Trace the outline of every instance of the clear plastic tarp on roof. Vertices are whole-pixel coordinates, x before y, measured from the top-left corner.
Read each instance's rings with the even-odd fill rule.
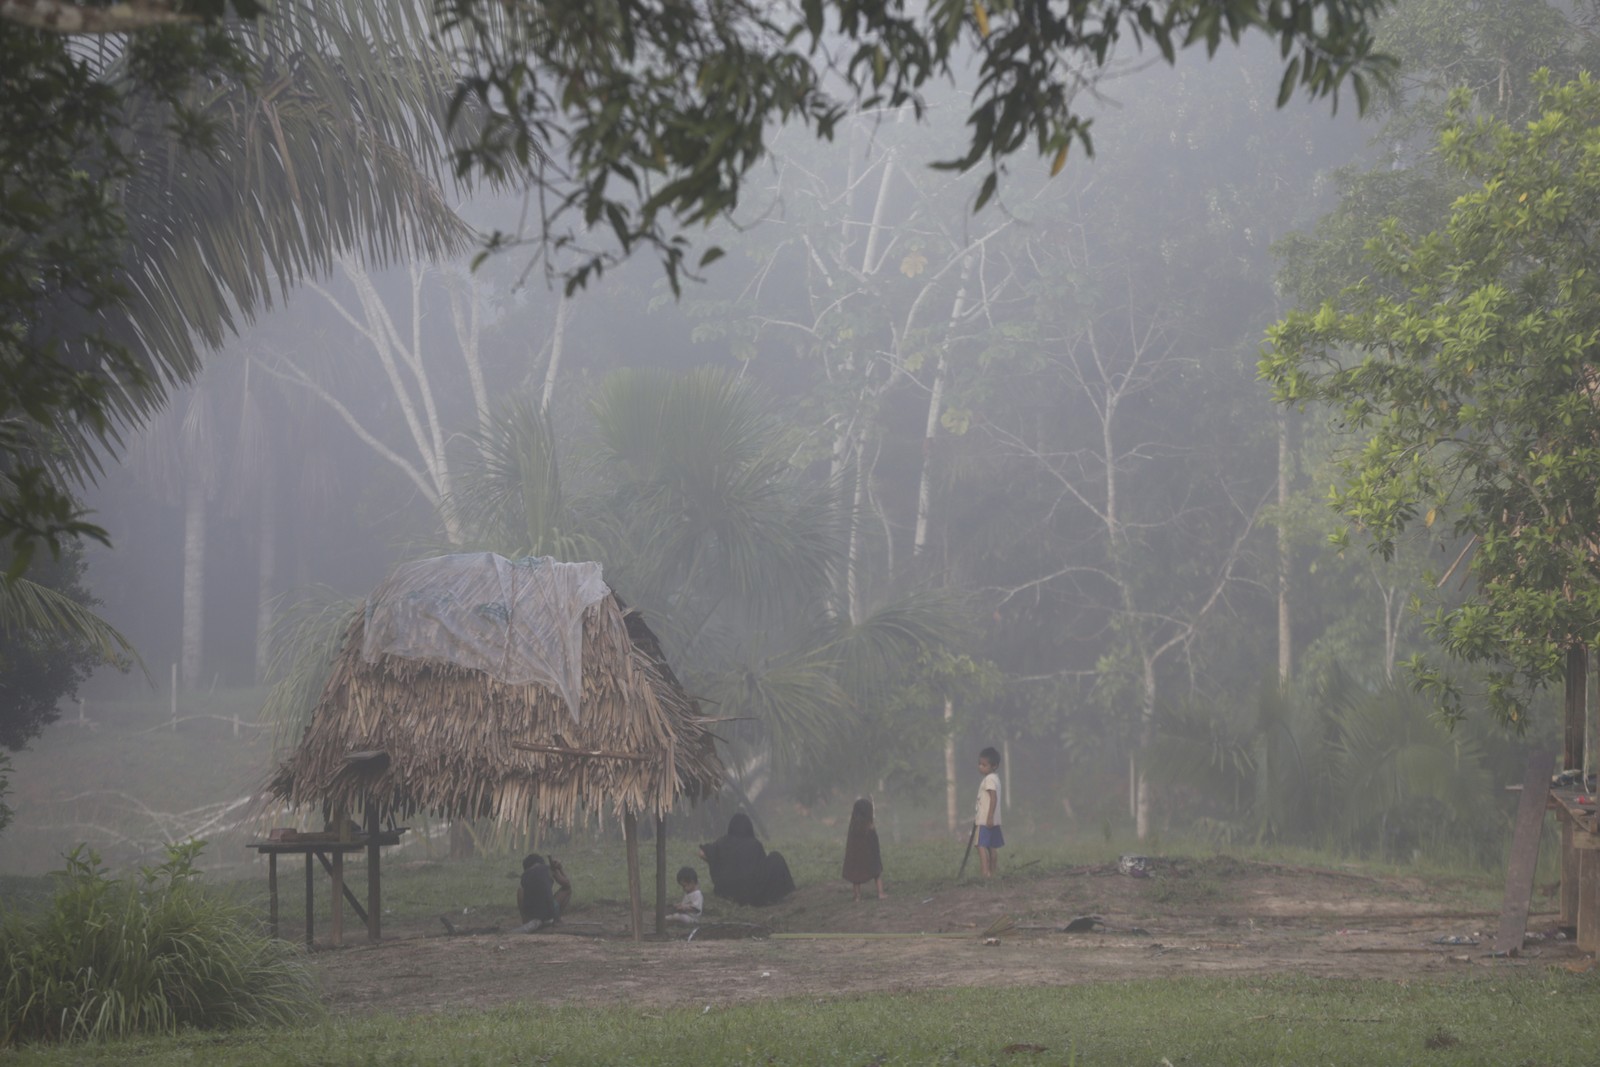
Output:
[[[431,660],[479,670],[509,685],[543,684],[560,692],[576,722],[581,701],[583,611],[609,594],[599,562],[560,562],[548,557],[511,560],[488,552],[448,555],[399,565],[367,600],[363,657],[369,664],[386,654],[408,659]]]

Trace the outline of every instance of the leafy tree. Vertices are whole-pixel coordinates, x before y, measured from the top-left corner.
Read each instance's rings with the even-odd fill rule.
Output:
[[[919,6],[896,0],[805,0],[793,5],[740,0],[704,5],[678,0],[532,0],[514,4],[437,0],[450,28],[461,31],[464,78],[458,101],[477,100],[491,117],[463,156],[463,164],[527,177],[538,191],[539,243],[581,260],[568,275],[569,291],[640,246],[659,253],[674,285],[692,264],[684,228],[729,214],[751,170],[767,156],[773,126],[798,121],[828,139],[851,112],[908,107],[921,116],[931,83],[972,77],[967,144],[957,155],[934,162],[947,170],[986,169],[975,206],[994,195],[1008,159],[1029,144],[1059,172],[1074,143],[1090,150],[1090,122],[1077,97],[1125,42],[1153,45],[1170,64],[1180,48],[1204,43],[1209,53],[1255,29],[1276,41],[1284,58],[1279,103],[1301,88],[1314,96],[1332,95],[1348,81],[1363,106],[1380,63],[1372,53],[1372,24],[1387,0],[1098,0],[1064,3],[1047,0],[939,0]],[[594,229],[608,228],[615,249],[596,248]],[[702,266],[722,253],[713,246],[698,259]]]
[[[1442,158],[1474,189],[1454,202],[1443,227],[1418,235],[1391,219],[1367,243],[1368,276],[1318,308],[1293,311],[1271,330],[1261,369],[1281,401],[1332,404],[1345,428],[1366,440],[1346,464],[1333,503],[1387,557],[1405,529],[1451,521],[1454,535],[1468,540],[1463,563],[1478,581],[1462,604],[1436,609],[1427,629],[1454,658],[1485,666],[1489,705],[1506,722],[1521,723],[1530,693],[1562,675],[1567,648],[1595,641],[1600,608],[1600,500],[1594,492],[1593,468],[1600,455],[1600,370],[1595,366],[1600,323],[1595,277],[1597,227],[1592,208],[1600,194],[1600,167],[1594,149],[1600,124],[1600,88],[1586,74],[1567,83],[1536,76],[1537,116],[1524,126],[1472,113],[1470,96],[1458,92],[1438,143]],[[1436,665],[1417,657],[1415,674],[1453,716],[1462,713],[1461,685]]]

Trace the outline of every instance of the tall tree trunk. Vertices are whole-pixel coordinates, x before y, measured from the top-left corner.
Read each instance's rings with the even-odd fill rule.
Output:
[[[551,404],[564,349],[564,338],[570,314],[570,301],[563,291],[558,301],[551,341],[551,352],[541,393],[540,414],[547,415]]]
[[[1587,647],[1581,644],[1575,644],[1567,651],[1565,682],[1564,721],[1563,770],[1585,770],[1587,744],[1586,732],[1588,723],[1587,706],[1588,662]]]
[[[1155,709],[1157,690],[1154,659],[1147,654],[1143,658],[1143,674],[1141,688],[1140,729],[1138,749],[1141,754],[1148,753],[1153,743],[1155,730]],[[1136,836],[1141,841],[1146,840],[1150,831],[1151,811],[1150,785],[1144,764],[1142,759],[1137,765],[1135,784],[1135,814]]]
[[[276,594],[277,542],[274,502],[275,466],[271,456],[266,456],[263,461],[258,484],[257,533],[258,565],[255,659],[255,680],[257,684],[263,684],[270,667],[273,618],[273,599]]]
[[[865,488],[867,472],[862,449],[858,448],[856,452],[854,496],[848,519],[849,531],[846,566],[846,599],[847,617],[853,626],[861,620],[859,577],[862,537],[861,524],[865,506]]]
[[[1291,456],[1288,413],[1280,410],[1278,422],[1278,473],[1277,500],[1280,516],[1277,528],[1278,554],[1278,670],[1280,683],[1286,684],[1291,679],[1293,663],[1291,600],[1290,586],[1292,565],[1292,554],[1286,520],[1286,511],[1289,504]]]
[[[201,667],[203,632],[205,541],[206,535],[206,493],[197,475],[189,474],[185,481],[180,672],[182,686],[192,689],[197,686]]]
[[[952,834],[956,832],[958,827],[957,775],[955,739],[953,732],[953,701],[948,698],[944,701],[946,801],[948,829]]]
[[[942,347],[936,367],[925,420],[913,547],[913,556],[920,556],[926,547],[931,505],[932,455],[942,409],[948,366],[945,352]],[[947,328],[946,343],[965,314],[967,289],[971,274],[973,256],[963,256],[958,289],[953,301]]]

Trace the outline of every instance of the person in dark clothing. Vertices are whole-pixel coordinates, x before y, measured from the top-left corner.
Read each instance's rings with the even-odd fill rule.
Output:
[[[869,798],[860,798],[855,802],[848,830],[842,873],[845,880],[852,884],[853,900],[860,901],[862,884],[874,883],[879,900],[887,897],[882,878],[883,869],[879,840],[875,827],[873,805]]]
[[[519,913],[524,923],[516,932],[530,933],[557,921],[570,900],[573,885],[561,864],[552,858],[547,862],[544,856],[534,853],[525,857],[517,895]]]
[[[699,853],[708,865],[714,895],[737,903],[758,906],[774,903],[794,891],[795,885],[786,862],[779,852],[766,852],[755,836],[753,825],[748,815],[740,813],[731,817],[726,835],[716,841],[702,845]]]

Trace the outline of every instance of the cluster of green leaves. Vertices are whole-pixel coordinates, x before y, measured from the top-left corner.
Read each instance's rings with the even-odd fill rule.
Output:
[[[1600,199],[1600,87],[1587,75],[1559,84],[1547,74],[1536,77],[1537,115],[1525,127],[1472,113],[1466,93],[1457,95],[1438,144],[1442,159],[1473,186],[1452,205],[1445,225],[1416,235],[1391,218],[1366,244],[1367,276],[1318,308],[1294,311],[1272,329],[1260,370],[1284,403],[1326,403],[1365,444],[1347,461],[1332,503],[1388,557],[1402,531],[1419,523],[1430,529],[1453,512],[1452,533],[1468,542],[1477,589],[1462,603],[1437,609],[1428,630],[1455,658],[1486,665],[1489,704],[1506,722],[1521,723],[1530,694],[1561,675],[1566,648],[1600,641],[1600,542],[1600,500],[1592,474],[1600,457],[1600,311],[1594,206]],[[1446,672],[1421,659],[1412,661],[1417,678],[1453,715],[1462,712],[1463,690]]]
[[[203,842],[171,846],[166,861],[127,880],[109,878],[95,854],[81,847],[68,856],[61,884],[47,913],[28,922],[9,916],[0,928],[0,953],[9,971],[0,990],[0,1046],[41,1042],[83,1041],[194,1029],[297,1023],[316,1011],[315,989],[310,971],[291,945],[260,934],[242,909],[201,888],[195,866]]]
[[[1058,172],[1074,142],[1090,151],[1090,121],[1075,99],[1124,41],[1153,45],[1170,64],[1180,48],[1203,44],[1209,53],[1255,29],[1277,41],[1285,62],[1279,102],[1301,87],[1313,96],[1334,95],[1347,82],[1364,108],[1373,78],[1388,68],[1373,52],[1372,24],[1388,0],[994,0],[939,0],[923,5],[896,0],[804,0],[796,8],[739,0],[703,4],[688,0],[533,0],[516,4],[438,0],[446,27],[462,34],[465,76],[456,103],[475,102],[492,116],[460,157],[460,167],[526,177],[539,189],[543,248],[578,259],[566,276],[569,292],[639,245],[657,251],[676,289],[692,244],[680,228],[730,214],[751,169],[766,156],[773,126],[797,120],[827,139],[849,113],[907,107],[922,115],[929,83],[975,74],[965,150],[934,165],[958,170],[987,166],[974,206],[980,207],[995,193],[1007,159],[1030,144]],[[590,247],[595,228],[609,229],[615,250]],[[712,246],[697,261],[702,267],[722,254]]]

